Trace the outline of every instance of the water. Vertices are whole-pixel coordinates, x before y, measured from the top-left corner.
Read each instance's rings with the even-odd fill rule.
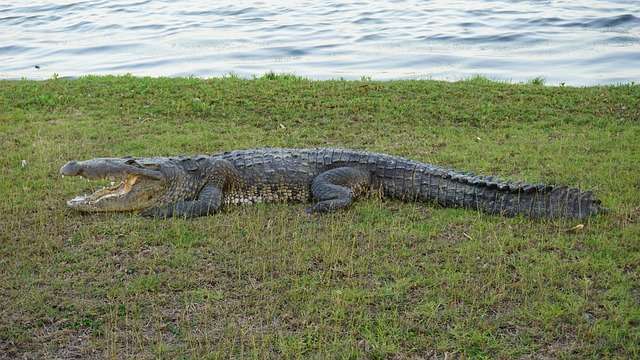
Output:
[[[247,77],[271,71],[290,73],[316,79],[336,78],[357,79],[364,76],[376,79],[436,79],[455,80],[476,75],[517,82],[543,77],[547,83],[579,85],[608,84],[640,80],[640,1],[630,0],[466,0],[403,1],[399,0],[340,1],[182,1],[144,0],[136,2],[111,0],[49,1],[4,0],[0,5],[0,78],[19,78],[44,79],[54,75],[74,77],[89,74],[119,74],[212,77],[232,73]]]

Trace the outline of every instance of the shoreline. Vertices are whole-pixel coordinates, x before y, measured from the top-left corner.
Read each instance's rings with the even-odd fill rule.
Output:
[[[355,81],[370,82],[429,81],[453,83],[476,81],[489,82],[501,84],[516,85],[542,85],[552,87],[570,87],[574,88],[597,87],[635,86],[640,83],[640,78],[635,80],[628,80],[612,83],[574,84],[563,82],[548,82],[544,76],[536,76],[524,81],[516,81],[504,79],[494,78],[478,74],[455,79],[434,79],[429,77],[376,79],[369,75],[328,78],[316,78],[298,75],[291,73],[278,73],[271,71],[260,74],[239,74],[231,73],[214,76],[157,76],[139,75],[127,73],[117,74],[90,74],[75,76],[61,76],[55,73],[50,76],[39,78],[11,77],[4,77],[0,76],[0,82],[5,81],[31,81],[44,82],[54,80],[78,80],[86,78],[129,77],[141,79],[196,79],[206,81],[218,79],[236,78],[244,80],[251,80],[285,78],[294,78],[306,81]]]

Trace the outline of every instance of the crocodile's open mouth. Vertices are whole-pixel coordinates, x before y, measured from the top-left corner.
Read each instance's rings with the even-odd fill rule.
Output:
[[[75,207],[83,205],[94,205],[101,201],[112,198],[112,199],[125,197],[134,187],[140,178],[140,176],[128,174],[119,184],[108,187],[104,187],[91,194],[78,196],[68,201],[67,205],[71,207]]]
[[[80,162],[70,161],[59,170],[63,176],[78,176],[90,180],[112,180],[111,185],[103,187],[90,194],[80,195],[66,202],[71,209],[87,212],[122,211],[132,211],[144,209],[154,205],[163,193],[164,185],[164,178],[158,170],[152,169],[150,165],[139,164],[135,159],[100,158]]]

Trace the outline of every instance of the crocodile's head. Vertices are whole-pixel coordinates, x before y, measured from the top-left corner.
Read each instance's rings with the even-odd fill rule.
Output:
[[[193,175],[188,174],[186,169],[177,162],[166,158],[99,158],[82,161],[70,161],[59,170],[63,176],[80,176],[89,180],[112,180],[112,186],[103,188],[89,195],[78,196],[68,201],[67,205],[73,209],[85,212],[137,211],[160,205],[165,202],[178,200],[192,196],[196,192],[197,181],[192,181]],[[120,184],[115,184],[118,180]]]

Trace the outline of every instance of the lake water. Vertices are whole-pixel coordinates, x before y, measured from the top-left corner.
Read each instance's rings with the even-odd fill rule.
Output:
[[[5,0],[0,3],[0,78],[44,79],[54,75],[74,77],[89,74],[119,74],[212,77],[231,73],[249,77],[270,71],[291,73],[315,79],[339,78],[356,79],[366,76],[375,79],[436,79],[455,80],[476,75],[517,82],[543,77],[548,84],[588,85],[640,81],[640,1],[634,0],[467,0],[397,1],[385,0],[357,1],[165,1],[161,0],[131,1],[103,0],[73,1],[39,1]]]

